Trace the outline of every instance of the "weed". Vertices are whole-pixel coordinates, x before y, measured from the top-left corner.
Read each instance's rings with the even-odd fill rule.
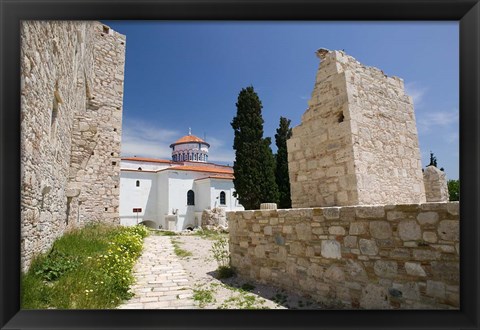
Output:
[[[198,302],[200,307],[203,308],[208,304],[216,301],[214,297],[213,296],[213,290],[209,289],[194,289],[193,292],[193,299]]]
[[[235,272],[233,268],[229,266],[221,266],[217,268],[216,273],[218,279],[222,279],[229,278],[235,275]]]
[[[221,238],[215,241],[212,245],[211,251],[213,254],[214,259],[215,259],[220,267],[225,266],[229,266],[230,262],[230,256],[228,248],[228,241],[225,237],[221,237]]]
[[[271,300],[280,305],[284,305],[287,301],[287,295],[283,294],[284,293],[277,292],[275,296],[271,298]]]
[[[221,238],[226,238],[228,234],[217,231],[206,229],[200,229],[194,233],[195,236],[199,236],[203,238],[213,240],[217,240]]]
[[[172,238],[171,237],[171,241],[174,248],[174,253],[178,256],[182,258],[190,256],[192,256],[192,253],[189,251],[185,250],[180,247],[180,242]]]
[[[36,257],[27,273],[22,275],[21,296],[22,309],[45,309],[49,308],[66,309],[96,309],[115,308],[122,300],[130,298],[129,287],[133,281],[132,268],[142,249],[142,239],[149,233],[145,226],[121,227],[93,224],[81,229],[73,230],[55,241],[51,250],[48,254]]]
[[[173,232],[174,231],[161,230],[157,230],[153,231],[153,230],[151,231],[154,235],[159,236],[177,236],[177,233]]]

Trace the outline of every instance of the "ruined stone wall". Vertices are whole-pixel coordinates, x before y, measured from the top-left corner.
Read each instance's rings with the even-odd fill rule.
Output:
[[[302,123],[292,129],[292,138],[287,141],[292,202],[292,207],[304,207],[406,203],[421,203],[426,201],[421,168],[421,162],[412,99],[405,94],[403,81],[396,77],[387,77],[381,70],[371,67],[366,67],[353,58],[340,51],[319,50],[318,55],[321,59],[312,96],[308,104],[308,108],[302,117]]]
[[[119,222],[118,211],[119,162],[125,50],[125,37],[98,22],[34,21],[23,21],[21,27],[21,236],[22,270],[27,268],[33,255],[48,250],[54,240],[69,228],[95,221]]]
[[[440,309],[459,308],[459,203],[431,203],[401,205],[335,207],[280,210],[263,210],[227,212],[229,222],[231,263],[242,277],[279,286],[311,297],[330,306],[348,308],[383,309]]]
[[[424,171],[423,175],[425,188],[426,198],[428,202],[443,202],[449,200],[449,195],[446,174],[442,171],[434,166],[428,166]]]

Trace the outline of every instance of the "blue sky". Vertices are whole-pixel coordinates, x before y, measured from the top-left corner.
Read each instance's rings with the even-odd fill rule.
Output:
[[[124,156],[139,156],[169,159],[171,154],[170,143],[187,134],[190,126],[193,134],[206,139],[210,144],[209,161],[233,165],[233,132],[230,123],[236,112],[235,104],[240,90],[250,85],[254,87],[263,103],[264,135],[273,138],[281,115],[292,120],[292,126],[299,125],[312,91],[319,62],[314,52],[319,48],[343,50],[365,65],[377,67],[390,76],[394,75],[404,79],[407,93],[413,97],[423,166],[428,164],[430,150],[436,155],[439,167],[444,167],[449,179],[457,179],[459,175],[459,132],[458,128],[459,104],[459,31],[457,22],[234,22],[104,21],[108,26],[127,36],[122,152]],[[273,141],[272,150],[276,149]]]

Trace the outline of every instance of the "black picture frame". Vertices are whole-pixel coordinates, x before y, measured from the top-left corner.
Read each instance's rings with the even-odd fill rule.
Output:
[[[33,0],[20,1],[0,0],[1,28],[0,44],[1,56],[0,168],[0,329],[199,329],[214,328],[257,329],[300,329],[304,328],[327,329],[363,328],[400,329],[479,329],[479,212],[479,151],[480,119],[479,114],[480,88],[479,84],[480,42],[480,5],[477,0],[302,0],[216,0],[127,0],[123,1]],[[135,19],[202,20],[448,20],[460,21],[460,115],[461,245],[461,307],[459,311],[420,311],[416,310],[388,311],[359,311],[355,310],[337,311],[247,311],[237,310],[221,311],[201,310],[197,311],[151,310],[33,310],[20,310],[20,124],[20,21],[29,19],[52,20],[131,20]]]

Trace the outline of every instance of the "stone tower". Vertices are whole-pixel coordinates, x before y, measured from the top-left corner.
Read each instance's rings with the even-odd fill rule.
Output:
[[[123,90],[125,55],[125,37],[99,22],[87,21],[22,21],[21,28],[21,224],[21,244],[22,268],[26,270],[33,255],[49,249],[54,240],[70,228],[82,226],[87,223],[96,221],[114,223],[119,223],[119,192],[120,148],[123,102]]]
[[[420,203],[425,202],[425,191],[421,168],[421,161],[412,98],[405,94],[403,80],[396,77],[388,77],[379,69],[365,66],[343,52],[320,49],[317,54],[321,61],[317,74],[314,88],[301,124],[293,129],[292,138],[287,142],[292,203],[292,207],[305,207],[383,204]]]

